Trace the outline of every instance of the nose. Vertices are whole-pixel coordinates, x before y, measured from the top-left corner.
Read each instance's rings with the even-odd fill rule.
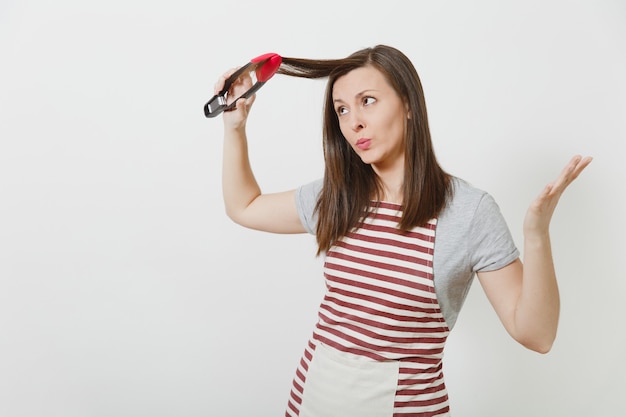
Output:
[[[356,132],[360,131],[361,130],[365,127],[365,123],[359,111],[353,111],[351,114],[351,121],[350,121],[352,129]]]

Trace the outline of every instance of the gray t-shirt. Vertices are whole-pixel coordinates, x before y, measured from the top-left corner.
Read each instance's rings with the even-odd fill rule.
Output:
[[[453,180],[454,191],[453,196],[437,220],[433,265],[435,290],[444,317],[450,330],[453,328],[476,272],[497,270],[511,263],[519,257],[519,252],[497,204],[491,195],[470,185],[466,181],[457,178]],[[296,205],[303,225],[309,233],[315,234],[317,218],[314,208],[323,182],[320,179],[299,187],[296,191]]]

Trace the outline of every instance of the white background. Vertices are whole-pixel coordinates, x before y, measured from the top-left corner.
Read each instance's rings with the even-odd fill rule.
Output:
[[[554,217],[552,239],[562,298],[561,324],[555,346],[548,355],[539,355],[517,345],[506,333],[476,283],[448,343],[444,365],[454,416],[617,416],[626,413],[623,396],[626,385],[625,274],[621,263],[626,252],[624,143],[626,132],[626,2],[620,0],[436,1],[175,1],[1,1],[0,6],[0,415],[4,417],[169,416],[282,416],[294,371],[312,328],[323,288],[320,260],[314,257],[315,241],[309,235],[271,235],[240,228],[223,215],[220,180],[222,137],[221,119],[205,119],[201,107],[212,95],[213,83],[226,70],[268,51],[291,57],[336,58],[381,42],[400,48],[414,61],[424,85],[436,150],[443,168],[494,194],[521,249],[521,224],[527,205],[575,153],[594,156],[594,162],[566,193]],[[292,188],[322,175],[320,128],[324,82],[275,76],[259,93],[248,125],[252,163],[264,192]]]

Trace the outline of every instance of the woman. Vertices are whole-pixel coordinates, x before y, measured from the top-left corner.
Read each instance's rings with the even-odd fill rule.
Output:
[[[284,58],[278,74],[310,78],[328,77],[324,114],[323,140],[325,167],[323,179],[283,193],[262,194],[254,177],[247,154],[246,121],[255,96],[237,101],[235,109],[224,113],[223,195],[227,214],[241,226],[276,233],[313,233],[317,238],[318,254],[323,256],[327,291],[319,309],[319,320],[297,370],[285,416],[320,417],[447,416],[450,411],[442,370],[442,351],[475,274],[509,335],[526,347],[543,354],[549,351],[556,335],[559,312],[559,293],[550,249],[549,224],[560,195],[592,160],[575,155],[555,181],[547,186],[531,204],[524,220],[524,263],[493,197],[444,171],[437,162],[430,137],[424,95],[417,72],[408,58],[395,48],[381,45],[356,52],[345,59],[319,60]],[[250,78],[241,78],[229,91],[228,97],[237,97],[251,86]],[[216,92],[221,90],[232,69],[216,82]]]

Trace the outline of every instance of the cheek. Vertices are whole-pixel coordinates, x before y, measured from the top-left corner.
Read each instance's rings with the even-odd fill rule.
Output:
[[[389,123],[387,127],[389,131],[394,138],[395,142],[402,143],[404,142],[405,132],[406,132],[405,119],[402,117],[397,117]]]
[[[403,136],[406,131],[407,121],[405,117],[399,117],[396,123],[396,128]]]
[[[345,125],[345,123],[339,123],[339,129],[341,133],[346,141],[349,141],[350,128],[349,130]]]

